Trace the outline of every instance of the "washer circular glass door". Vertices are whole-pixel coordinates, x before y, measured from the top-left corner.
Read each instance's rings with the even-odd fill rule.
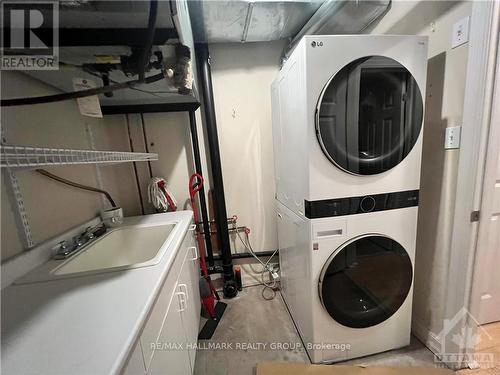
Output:
[[[340,324],[354,328],[363,328],[373,326],[387,320],[399,309],[406,299],[411,286],[413,274],[411,261],[405,249],[397,242],[388,237],[380,235],[368,235],[356,239],[345,244],[329,258],[322,271],[319,282],[319,293],[322,304],[331,317]]]
[[[422,128],[423,112],[423,100],[418,86],[414,78],[406,68],[395,60],[381,56],[370,56],[355,60],[340,70],[325,87],[319,101],[316,116],[316,132],[321,148],[330,161],[343,170],[356,175],[371,175],[385,172],[400,163],[409,153],[415,144]]]

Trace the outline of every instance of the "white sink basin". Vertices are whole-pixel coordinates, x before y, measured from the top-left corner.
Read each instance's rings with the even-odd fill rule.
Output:
[[[155,226],[128,226],[116,228],[101,237],[84,249],[50,271],[50,273],[57,276],[96,271],[101,271],[151,266],[159,263],[168,246],[163,246],[169,238],[175,227],[176,223],[169,223]]]

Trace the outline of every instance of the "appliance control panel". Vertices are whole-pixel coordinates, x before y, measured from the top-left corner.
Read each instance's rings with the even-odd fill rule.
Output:
[[[366,213],[387,210],[416,206],[418,206],[419,196],[419,190],[412,190],[410,191],[405,191],[371,195],[314,201],[309,201],[305,200],[305,216],[310,219],[349,215]]]

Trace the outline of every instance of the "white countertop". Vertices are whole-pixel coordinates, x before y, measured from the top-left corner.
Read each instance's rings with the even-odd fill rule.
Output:
[[[39,375],[74,374],[96,375],[105,374],[116,374],[120,372],[150,310],[193,218],[191,210],[179,212],[126,218],[123,225],[129,225],[178,221],[171,242],[160,263],[154,266],[23,285],[12,285],[2,290],[1,321],[1,374],[35,374]]]

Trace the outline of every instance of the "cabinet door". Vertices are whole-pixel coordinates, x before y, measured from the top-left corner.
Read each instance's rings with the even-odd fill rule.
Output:
[[[144,375],[146,374],[140,340],[138,340],[127,362],[127,363],[122,371],[121,375]]]
[[[188,247],[192,245],[193,231],[189,230],[186,234],[184,240],[175,257],[175,259],[154,305],[151,311],[142,333],[141,338],[142,347],[146,369],[148,369],[153,355],[154,345],[158,340],[172,297],[175,292],[175,286],[186,258],[188,256]]]
[[[160,291],[156,301],[151,311],[142,333],[141,336],[141,342],[146,369],[148,369],[153,356],[154,344],[158,341],[162,326],[166,318],[166,315],[173,296],[175,293],[175,286],[180,271],[186,257],[186,250],[187,246],[183,242],[183,244],[176,256],[173,264]]]
[[[175,291],[172,297],[164,323],[148,370],[148,375],[188,375],[192,373],[191,368],[189,355],[186,346],[186,336],[181,316],[182,311],[186,309],[187,301],[185,292],[176,283]]]
[[[192,369],[194,369],[194,364],[196,352],[196,346],[199,327],[200,314],[201,306],[199,290],[199,281],[200,277],[198,249],[195,245],[194,237],[192,237],[192,241],[190,245],[186,260],[179,276],[179,287],[186,292],[187,298],[186,309],[180,313],[186,333],[186,340],[188,343],[188,350]]]

